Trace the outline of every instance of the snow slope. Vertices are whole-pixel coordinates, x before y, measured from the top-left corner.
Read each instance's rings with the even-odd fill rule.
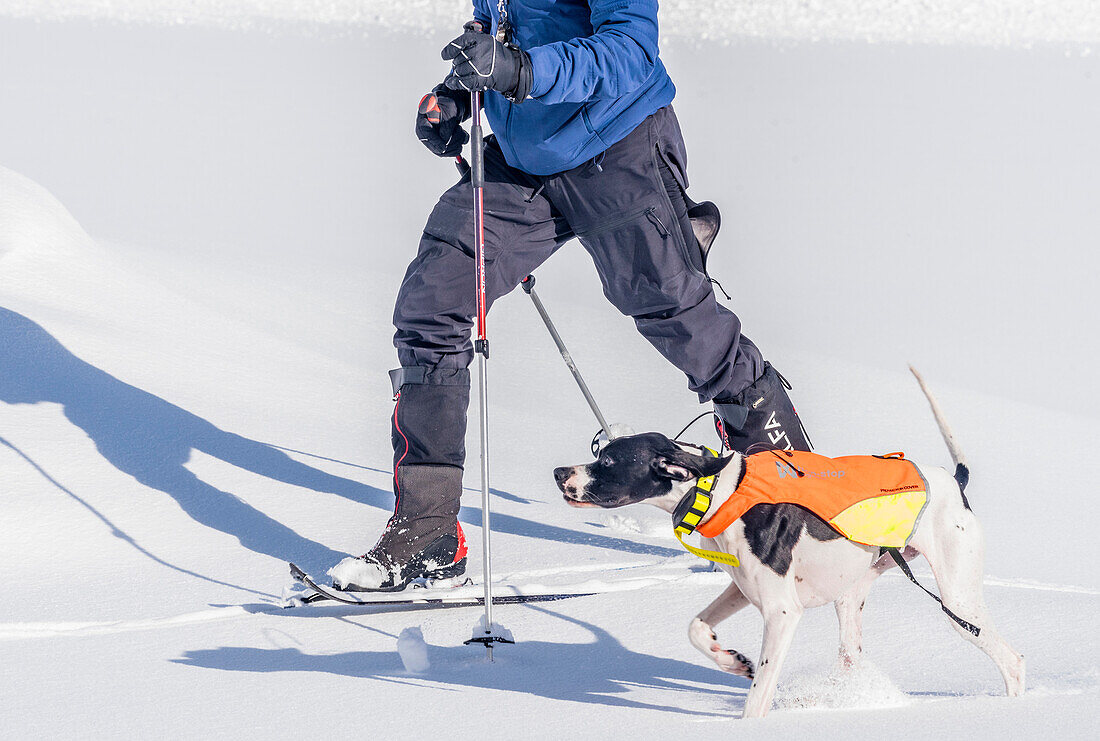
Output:
[[[1058,51],[802,44],[665,45],[692,158],[693,193],[717,199],[727,218],[714,264],[752,335],[795,383],[796,401],[824,453],[903,449],[919,460],[948,461],[930,414],[903,366],[914,361],[933,385],[973,465],[972,499],[987,531],[987,596],[1000,630],[1029,660],[1029,693],[1008,701],[990,661],[955,635],[932,601],[895,574],[884,577],[867,603],[867,666],[851,677],[834,674],[836,620],[828,609],[807,614],[786,667],[777,710],[765,722],[737,722],[747,685],[705,665],[686,641],[686,622],[721,589],[721,580],[678,549],[658,511],[595,513],[563,507],[549,471],[584,459],[594,423],[523,293],[503,298],[490,318],[495,571],[536,580],[603,578],[615,566],[696,572],[671,584],[538,606],[499,608],[497,617],[519,640],[486,666],[478,650],[462,646],[481,611],[279,610],[289,559],[318,574],[342,555],[364,551],[384,521],[389,503],[389,315],[397,283],[436,193],[455,177],[409,136],[411,106],[441,72],[434,55],[447,29],[417,36],[279,35],[198,27],[121,26],[0,20],[0,427],[0,561],[10,597],[0,609],[0,738],[225,737],[330,734],[665,738],[694,731],[780,738],[797,734],[1089,738],[1098,690],[1095,459],[1097,313],[1090,283],[1096,267],[1097,60]],[[542,295],[608,416],[637,428],[675,432],[699,410],[683,384],[603,301],[586,257],[574,244],[537,272]],[[723,640],[754,657],[761,619],[750,609],[721,628]],[[471,467],[463,516],[479,564],[477,472]],[[397,57],[407,64],[407,78],[370,75]]]

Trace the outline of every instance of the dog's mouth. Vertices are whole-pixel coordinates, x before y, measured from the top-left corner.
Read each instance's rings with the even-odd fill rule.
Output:
[[[563,467],[555,469],[554,473],[557,485],[562,492],[566,503],[574,507],[594,507],[598,505],[584,500],[584,485],[578,478],[577,467]]]
[[[564,493],[563,497],[566,503],[573,507],[582,508],[590,508],[599,506],[597,504],[573,498],[569,493]]]
[[[563,493],[563,497],[566,503],[574,507],[596,507],[596,504],[583,500],[583,492],[579,491],[576,486],[567,483],[564,481],[558,484]]]

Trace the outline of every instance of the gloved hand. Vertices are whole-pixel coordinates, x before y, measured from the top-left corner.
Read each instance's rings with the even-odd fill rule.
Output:
[[[473,20],[464,26],[464,33],[449,43],[441,53],[443,59],[452,61],[453,69],[443,83],[453,90],[496,90],[513,102],[522,102],[530,92],[532,81],[532,65],[529,55],[514,45],[501,43],[496,38],[482,30],[481,24]]]
[[[422,98],[419,105],[415,128],[417,137],[431,152],[441,157],[455,157],[461,153],[463,145],[469,140],[469,134],[459,125],[470,116],[470,94],[465,91],[455,91],[440,84]]]

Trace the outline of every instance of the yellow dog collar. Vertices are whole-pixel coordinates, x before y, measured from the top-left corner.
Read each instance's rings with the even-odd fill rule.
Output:
[[[715,475],[699,479],[694,487],[679,503],[673,513],[674,532],[681,545],[690,553],[704,559],[739,567],[739,560],[733,555],[697,548],[684,542],[683,536],[693,533],[707,513],[712,501],[711,492],[719,476]],[[717,452],[709,448],[704,448],[705,454],[715,457],[720,457]]]

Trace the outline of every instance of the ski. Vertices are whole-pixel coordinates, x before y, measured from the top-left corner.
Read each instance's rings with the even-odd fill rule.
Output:
[[[293,596],[286,600],[286,607],[332,603],[356,606],[406,606],[429,605],[454,607],[485,606],[483,585],[470,582],[454,587],[433,587],[414,584],[400,591],[388,592],[348,592],[320,584],[301,568],[291,562],[290,567],[291,575],[296,582],[306,588],[307,594]],[[608,580],[609,571],[603,573],[604,578],[569,584],[548,586],[537,584],[494,583],[493,605],[499,605],[547,602],[620,591],[628,591],[683,578],[693,572],[687,569],[674,569],[632,578]]]
[[[466,584],[455,587],[435,588],[414,585],[398,592],[347,592],[318,584],[299,567],[291,562],[290,567],[292,577],[311,591],[307,596],[295,598],[308,605],[326,601],[332,601],[348,605],[365,606],[398,605],[443,605],[456,607],[467,606],[485,606],[484,594],[472,594],[471,590],[482,591],[481,585]],[[533,591],[522,593],[505,593],[493,596],[493,605],[516,604],[554,601],[596,594],[596,591],[568,591],[545,592]],[[370,595],[361,597],[354,595]]]

